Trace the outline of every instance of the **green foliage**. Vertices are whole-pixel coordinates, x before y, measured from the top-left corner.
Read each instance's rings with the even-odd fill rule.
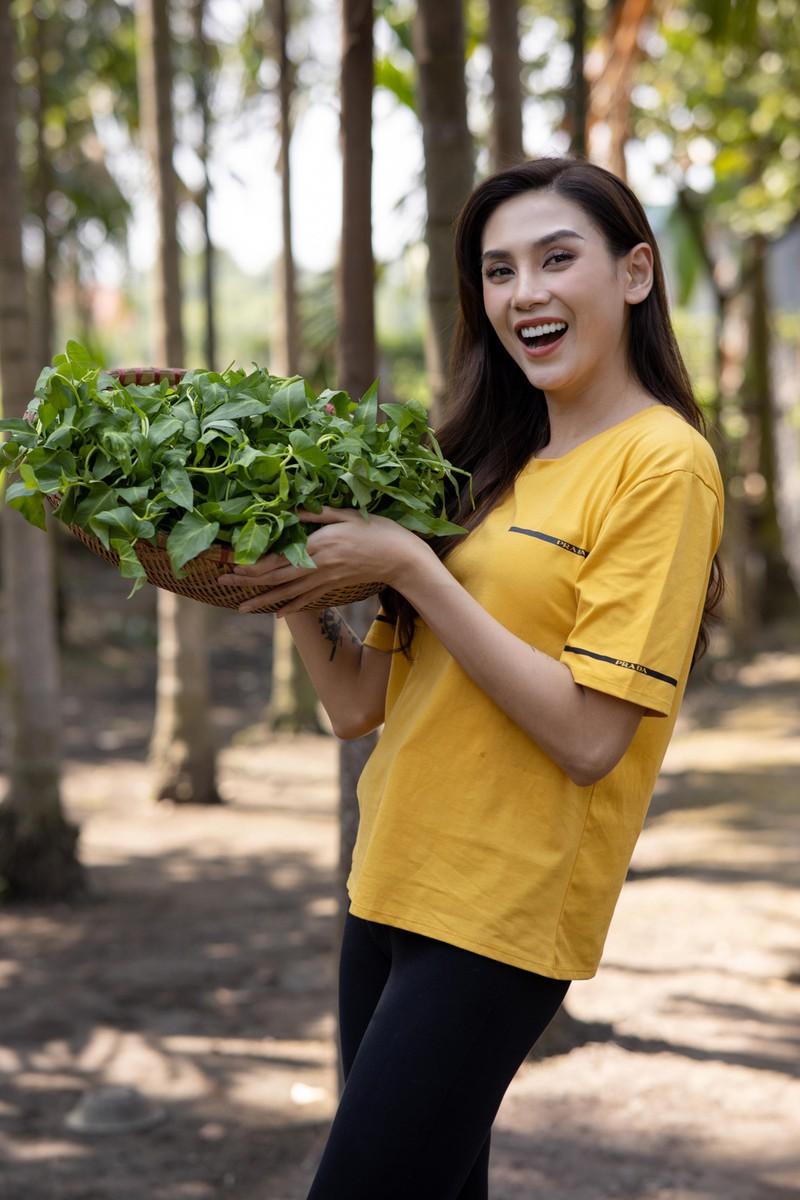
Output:
[[[6,502],[34,525],[45,529],[43,496],[58,495],[57,519],[86,530],[119,555],[121,575],[134,580],[133,594],[146,579],[134,548],[138,539],[156,543],[159,531],[167,533],[166,548],[177,578],[185,564],[216,541],[233,546],[235,563],[252,563],[270,549],[283,554],[295,565],[315,566],[306,549],[307,534],[295,510],[302,507],[318,513],[323,505],[379,513],[425,536],[466,531],[445,519],[445,480],[456,486],[455,474],[468,474],[445,461],[421,404],[378,404],[377,380],[357,403],[343,391],[324,390],[318,394],[302,377],[278,378],[261,368],[188,372],[178,384],[127,385],[97,366],[82,345],[72,341],[40,374],[27,420],[0,420],[0,430],[10,435],[0,448],[0,465],[16,478],[6,491]],[[389,419],[378,424],[378,407]]]
[[[115,0],[75,0],[67,5],[55,0],[18,0],[14,10],[18,40],[18,70],[21,104],[20,153],[32,209],[47,222],[49,234],[57,241],[67,235],[94,249],[99,233],[123,246],[130,210],[129,203],[109,170],[95,123],[100,115],[113,113],[116,119],[134,125],[138,122],[135,47],[132,8]]]
[[[756,234],[779,236],[800,210],[800,37],[795,0],[775,0],[757,5],[751,0],[741,0],[733,5],[714,0],[685,0],[666,11],[651,57],[640,69],[635,133],[643,141],[654,131],[666,135],[672,147],[665,169],[677,183],[697,193],[697,204],[712,210],[716,222],[741,238]]]

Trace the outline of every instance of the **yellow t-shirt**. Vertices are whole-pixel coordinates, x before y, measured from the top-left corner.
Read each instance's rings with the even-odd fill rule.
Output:
[[[358,781],[360,824],[347,886],[354,915],[407,929],[553,978],[582,979],[595,975],[612,915],[681,703],[701,617],[712,559],[720,541],[724,499],[719,469],[710,444],[675,411],[660,404],[640,411],[555,459],[530,459],[503,500],[444,559],[450,572],[487,612],[523,641],[567,665],[577,683],[648,707],[630,745],[615,769],[592,786],[579,786],[477,686],[421,619],[416,624],[410,664],[400,652],[392,657],[383,731]],[[381,610],[363,641],[383,651],[396,645],[395,627]]]

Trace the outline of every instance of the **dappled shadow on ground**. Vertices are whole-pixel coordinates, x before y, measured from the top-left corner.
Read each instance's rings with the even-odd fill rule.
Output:
[[[3,1200],[34,1194],[43,1163],[48,1164],[53,1197],[109,1198],[219,1194],[202,1188],[236,1188],[232,1194],[272,1195],[267,1182],[273,1169],[286,1181],[288,1151],[291,1165],[314,1148],[327,1124],[328,1094],[318,1086],[321,1074],[330,1085],[333,1072],[334,912],[331,872],[300,850],[265,855],[207,855],[199,859],[184,849],[162,854],[121,856],[113,866],[95,865],[91,870],[92,893],[86,900],[67,906],[22,906],[0,912],[0,930],[14,954],[5,987],[0,987],[0,1021],[5,1049],[0,1055],[0,1147],[7,1149],[12,1166],[4,1173]],[[131,1084],[167,1103],[168,1122],[146,1133],[93,1139],[74,1134],[62,1122],[85,1089],[116,1082]],[[311,1105],[292,1102],[292,1087],[312,1078]],[[170,1176],[184,1188],[196,1168],[199,1191],[170,1191]],[[203,812],[195,810],[194,821],[202,838]],[[140,1161],[153,1154],[157,1175]],[[177,817],[184,823],[193,817],[183,810]]]
[[[702,1128],[695,1137],[663,1133],[656,1128],[634,1137],[604,1132],[602,1111],[580,1123],[558,1105],[546,1114],[533,1105],[530,1111],[530,1131],[524,1134],[504,1128],[493,1133],[490,1175],[493,1200],[531,1200],[535,1197],[567,1197],[571,1200],[726,1200],[734,1194],[738,1200],[797,1200],[797,1186],[788,1180],[800,1167],[800,1155],[792,1154],[787,1146],[785,1156],[766,1157],[756,1164],[706,1146]],[[768,1174],[785,1175],[786,1182],[769,1182]],[[759,1177],[745,1178],[756,1167]]]
[[[211,809],[149,804],[145,763],[155,687],[155,594],[147,588],[126,602],[128,584],[81,549],[83,567],[71,580],[64,701],[65,793],[70,815],[79,822],[92,891],[79,903],[0,909],[0,1197],[18,1200],[304,1200],[335,1107],[336,743],[332,738],[269,738],[260,725],[267,697],[269,619],[211,612],[212,680],[224,804]],[[792,740],[800,736],[795,656],[761,658],[687,694],[686,716],[664,768],[598,978],[570,989],[571,1034],[547,1059],[526,1062],[506,1098],[493,1139],[492,1200],[532,1200],[537,1195],[583,1200],[792,1200],[800,1193],[794,1113],[799,1112],[800,964],[797,948],[797,763]],[[68,1130],[63,1119],[86,1090],[110,1083],[134,1085],[165,1108],[165,1121],[145,1133],[89,1138]]]
[[[156,589],[147,586],[128,599],[130,584],[73,538],[62,534],[60,552],[65,611],[62,634],[62,701],[64,754],[73,761],[112,762],[119,757],[143,759],[148,751],[155,703],[157,630]],[[240,614],[233,610],[205,606],[208,636],[210,693],[213,706],[213,738],[220,749],[256,723],[263,723],[269,696],[274,621],[266,614]]]

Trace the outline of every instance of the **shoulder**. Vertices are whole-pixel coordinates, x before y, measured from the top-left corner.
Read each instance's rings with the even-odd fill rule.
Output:
[[[709,440],[676,410],[663,403],[648,410],[639,421],[635,422],[623,454],[623,476],[626,489],[642,482],[675,472],[683,472],[693,476],[713,492],[721,506],[723,501],[723,486],[717,459]]]

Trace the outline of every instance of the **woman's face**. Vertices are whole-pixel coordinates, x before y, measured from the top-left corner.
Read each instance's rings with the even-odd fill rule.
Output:
[[[530,190],[502,203],[492,214],[484,227],[481,247],[484,309],[502,344],[532,384],[553,397],[578,395],[607,377],[614,382],[627,370],[627,304],[643,301],[652,286],[652,251],[644,242],[617,260],[609,252],[603,236],[579,206],[549,190]]]

